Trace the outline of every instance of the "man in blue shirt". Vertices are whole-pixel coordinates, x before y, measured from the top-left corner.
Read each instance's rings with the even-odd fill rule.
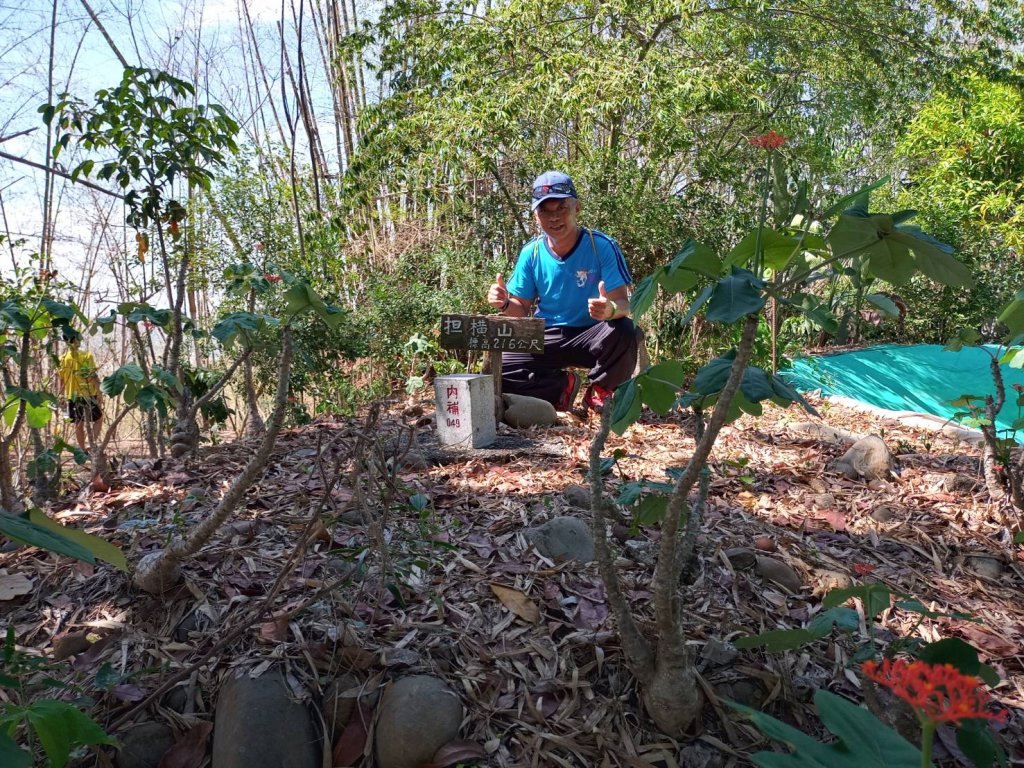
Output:
[[[577,222],[581,206],[571,177],[558,171],[546,171],[534,181],[531,207],[542,234],[524,245],[507,286],[500,273],[488,290],[488,303],[510,317],[529,317],[536,304],[535,316],[545,320],[545,354],[507,353],[503,356],[503,391],[541,398],[552,403],[558,411],[570,410],[581,383],[580,375],[564,368],[587,368],[589,385],[584,396],[584,406],[600,411],[614,389],[633,375],[642,334],[629,318],[628,290],[632,280],[618,244],[603,233],[581,227]]]

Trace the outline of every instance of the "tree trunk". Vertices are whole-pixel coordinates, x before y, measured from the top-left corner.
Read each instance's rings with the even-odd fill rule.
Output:
[[[679,633],[668,648],[658,648],[653,679],[643,688],[643,700],[648,713],[661,732],[673,737],[682,736],[701,713],[703,705],[703,696],[697,683],[692,651],[685,646],[684,637]]]
[[[246,432],[250,437],[260,437],[265,433],[266,427],[259,410],[259,404],[253,374],[251,356],[247,355],[243,362],[243,378],[244,392],[248,413],[247,427]],[[248,309],[250,313],[254,312],[255,306],[255,292],[250,290]]]
[[[289,384],[292,353],[292,330],[286,325],[282,330],[282,347],[274,409],[268,427],[256,452],[222,498],[214,511],[193,529],[189,535],[170,544],[165,550],[152,552],[143,557],[136,569],[133,580],[137,587],[152,594],[162,594],[180,581],[181,563],[198,552],[231,515],[250,487],[262,473],[271,454],[283,422]]]
[[[759,317],[754,313],[745,319],[736,355],[710,418],[699,434],[693,455],[675,486],[666,510],[653,586],[657,641],[654,647],[640,632],[618,578],[607,537],[603,490],[600,472],[601,455],[611,424],[610,407],[602,413],[601,425],[590,447],[590,474],[595,552],[598,569],[607,590],[610,609],[615,617],[627,663],[638,679],[649,715],[661,731],[673,738],[683,736],[701,712],[704,699],[697,683],[693,657],[685,642],[678,591],[679,577],[689,550],[688,538],[697,532],[689,523],[693,511],[689,509],[688,494],[699,479],[703,481],[706,463],[739,386],[752,353]],[[680,520],[686,521],[686,527],[680,532]]]

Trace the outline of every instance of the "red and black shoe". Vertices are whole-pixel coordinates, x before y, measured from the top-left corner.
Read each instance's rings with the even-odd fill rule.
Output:
[[[571,410],[582,384],[583,380],[582,376],[571,371],[566,371],[567,381],[566,386],[562,393],[559,400],[555,405],[555,410],[559,412],[567,412]]]
[[[605,388],[597,384],[590,384],[585,392],[583,399],[583,406],[598,413],[602,412],[605,405],[611,402],[614,392]]]

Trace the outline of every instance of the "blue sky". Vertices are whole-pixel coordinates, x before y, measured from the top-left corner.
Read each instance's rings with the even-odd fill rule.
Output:
[[[221,103],[241,122],[246,123],[253,112],[247,96],[240,3],[245,2],[253,19],[263,61],[273,82],[271,91],[278,97],[279,47],[276,29],[282,6],[280,0],[88,0],[128,63],[161,68],[197,84],[203,99]],[[16,136],[0,144],[0,151],[42,163],[44,157],[46,136],[36,108],[46,101],[52,5],[48,0],[0,0],[0,138]],[[67,91],[86,99],[98,89],[119,81],[122,67],[79,0],[57,0],[57,21],[54,41],[53,92]],[[108,198],[61,182],[58,186],[59,215],[55,229],[54,259],[63,274],[81,285],[95,263],[100,269],[93,290],[109,294],[112,288],[102,252],[110,243],[98,248],[97,227],[104,218],[120,224],[120,208]],[[43,174],[0,157],[0,195],[7,224],[0,220],[0,229],[27,240],[22,250],[13,257],[8,243],[0,246],[0,271],[10,276],[14,263],[27,264],[26,252],[38,250],[42,227]],[[306,57],[318,114],[330,115],[330,96],[322,76],[319,50],[307,29]],[[292,0],[287,0],[286,11],[290,19]],[[334,140],[324,139],[328,151]],[[129,243],[128,232],[119,235]]]

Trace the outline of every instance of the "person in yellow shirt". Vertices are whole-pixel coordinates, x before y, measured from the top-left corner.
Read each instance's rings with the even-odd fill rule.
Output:
[[[69,349],[60,359],[58,373],[61,383],[63,397],[66,399],[69,419],[75,426],[76,440],[81,450],[89,450],[86,439],[86,424],[89,424],[90,438],[94,441],[101,427],[102,417],[101,398],[96,361],[91,353],[80,349],[81,334],[72,330],[64,336],[69,344]]]

